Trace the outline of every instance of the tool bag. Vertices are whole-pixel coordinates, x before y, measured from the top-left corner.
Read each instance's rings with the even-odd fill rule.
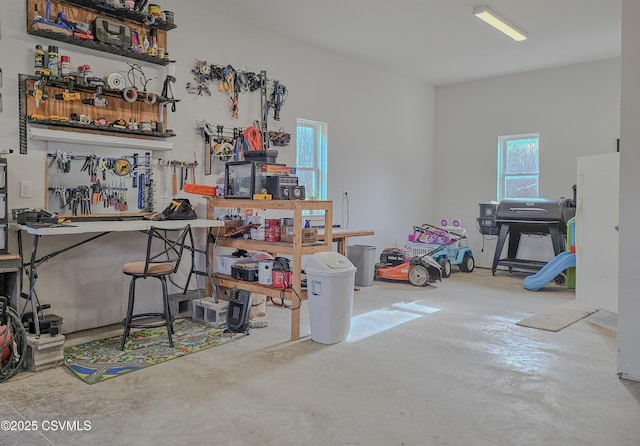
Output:
[[[122,23],[111,20],[105,17],[98,16],[93,23],[95,37],[98,41],[111,44],[120,47],[127,49],[131,48],[131,32],[130,27]]]
[[[188,199],[182,198],[173,198],[169,206],[163,211],[163,215],[165,216],[167,220],[188,220],[197,219],[195,208]]]

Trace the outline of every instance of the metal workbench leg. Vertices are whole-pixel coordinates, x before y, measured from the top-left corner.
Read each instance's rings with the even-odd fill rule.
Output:
[[[29,278],[29,290],[27,299],[31,301],[32,311],[34,321],[36,338],[38,339],[40,336],[39,315],[37,310],[39,305],[35,291],[35,286],[37,279],[36,260],[39,235],[34,235],[28,274]]]

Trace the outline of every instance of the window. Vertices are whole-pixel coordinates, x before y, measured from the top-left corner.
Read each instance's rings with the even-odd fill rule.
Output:
[[[302,119],[297,119],[296,152],[296,172],[299,179],[299,184],[305,186],[305,194],[307,199],[322,200],[326,200],[327,192],[327,175],[326,171],[327,149],[327,124],[325,123]],[[324,211],[315,211],[317,214]]]
[[[539,133],[531,134],[499,136],[498,153],[498,183],[497,192],[498,200],[509,198],[537,198],[539,194]]]

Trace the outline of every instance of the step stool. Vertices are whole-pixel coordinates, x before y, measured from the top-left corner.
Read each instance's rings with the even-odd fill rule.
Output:
[[[227,312],[227,302],[214,302],[212,298],[207,298],[205,299],[196,299],[192,300],[193,306],[192,320],[197,323],[201,323],[216,328],[226,328],[227,324],[226,318]]]

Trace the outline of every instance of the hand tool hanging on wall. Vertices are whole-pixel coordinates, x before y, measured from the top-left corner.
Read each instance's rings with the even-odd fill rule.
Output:
[[[158,166],[161,176],[161,186],[163,191],[162,198],[168,198],[168,192],[166,172],[169,166],[169,162],[165,160],[161,159],[158,159]]]
[[[131,172],[133,168],[131,162],[123,157],[115,161],[113,172],[118,176],[126,176]]]
[[[144,209],[145,205],[144,187],[143,187],[145,180],[145,174],[141,172],[138,176],[139,178],[139,182],[140,186],[138,189],[138,209]]]
[[[166,76],[164,81],[161,95],[166,98],[172,100],[175,98],[174,95],[173,86],[176,81],[175,72],[176,68],[175,63],[169,63],[166,67]],[[171,112],[176,112],[176,103],[177,102],[173,101],[171,107]]]
[[[239,116],[238,111],[238,95],[235,91],[234,93],[230,98],[231,104],[230,108],[231,116],[232,119],[238,119]]]
[[[99,107],[105,107],[108,105],[108,101],[102,95],[102,87],[100,86],[96,88],[96,89],[92,98],[88,99],[82,99],[82,103],[88,105]]]
[[[213,153],[212,144],[212,140],[214,135],[213,126],[205,121],[198,124],[198,128],[199,128],[204,139],[205,144],[204,159],[205,164],[204,167],[204,175],[211,175],[212,171],[212,160],[211,158]]]
[[[192,183],[195,184],[196,184],[195,170],[197,165],[198,165],[196,158],[196,154],[194,151],[194,162],[189,164],[189,167],[191,171],[192,175],[191,174]]]
[[[222,80],[217,89],[221,92],[233,92],[234,88],[235,70],[231,65],[227,65],[227,66],[223,68],[222,75]]]
[[[41,79],[34,82],[34,90],[28,90],[27,93],[30,96],[34,97],[35,103],[36,108],[38,108],[41,101],[46,101],[48,98],[48,94],[46,90],[46,78],[48,77],[43,74],[41,77]]]
[[[171,162],[173,168],[172,179],[172,194],[175,196],[177,193],[177,179],[176,166],[176,162],[174,161]]]
[[[132,188],[136,188],[137,186],[137,179],[138,159],[138,153],[134,153],[133,156],[133,170],[134,174],[132,180]]]
[[[274,120],[279,121],[280,119],[280,111],[285,102],[287,94],[287,90],[286,86],[282,84],[278,81],[274,79],[274,85],[270,100],[270,104],[274,109]]]
[[[153,209],[153,189],[152,185],[153,181],[152,177],[151,154],[150,152],[145,152],[145,183],[141,184],[141,188],[144,187],[145,203],[144,211],[151,212]]]

